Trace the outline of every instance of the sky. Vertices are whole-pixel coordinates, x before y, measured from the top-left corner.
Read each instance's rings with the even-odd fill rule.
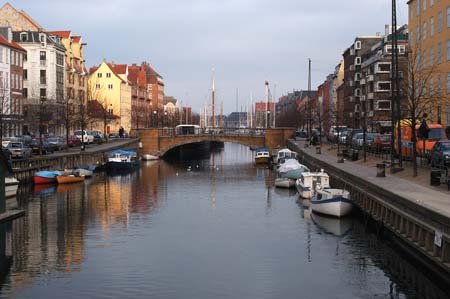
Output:
[[[9,1],[16,9],[25,11],[47,30],[71,30],[73,35],[81,35],[86,43],[85,53],[87,66],[99,65],[103,59],[120,63],[139,63],[147,60],[164,79],[166,95],[174,96],[185,106],[191,106],[198,113],[204,102],[210,99],[212,69],[215,69],[216,102],[223,102],[225,114],[236,110],[236,99],[238,99],[238,110],[244,109],[253,94],[253,101],[264,100],[265,80],[269,82],[274,99],[294,90],[308,89],[308,57],[312,62],[312,89],[316,89],[339,62],[345,49],[350,46],[357,35],[374,35],[378,32],[384,32],[384,25],[391,23],[391,1],[387,0],[220,0],[69,0]],[[398,25],[407,23],[407,9],[406,0],[398,0]]]

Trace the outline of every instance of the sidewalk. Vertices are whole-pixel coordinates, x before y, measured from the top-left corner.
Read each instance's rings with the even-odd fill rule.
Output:
[[[304,140],[297,141],[290,140],[298,146],[300,151],[351,174],[356,175],[362,179],[377,185],[404,198],[424,207],[450,218],[450,192],[446,191],[446,187],[435,187],[427,185],[429,178],[429,170],[422,169],[418,178],[413,179],[412,174],[412,169],[408,168],[397,174],[390,174],[388,169],[386,172],[386,177],[382,178],[376,177],[377,171],[375,165],[384,160],[370,155],[365,164],[362,159],[354,162],[345,160],[345,163],[337,163],[337,159],[336,150],[332,150],[326,145],[322,146],[322,154],[316,154],[315,147],[304,148]]]

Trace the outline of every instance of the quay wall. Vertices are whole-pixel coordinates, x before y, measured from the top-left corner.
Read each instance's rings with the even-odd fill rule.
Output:
[[[333,186],[346,189],[351,193],[351,197],[354,202],[364,213],[368,215],[377,223],[379,227],[388,229],[401,242],[400,247],[407,250],[423,265],[443,279],[450,282],[450,218],[438,211],[427,208],[416,203],[395,193],[395,190],[389,190],[360,177],[356,174],[345,171],[318,158],[303,150],[290,139],[287,146],[298,153],[300,162],[313,169],[324,169],[330,176]],[[442,236],[441,246],[436,245],[435,238]]]
[[[105,160],[106,153],[112,150],[121,149],[137,149],[139,144],[139,139],[132,139],[125,142],[113,142],[101,145],[96,148],[89,148],[84,151],[58,153],[50,155],[45,155],[34,157],[29,159],[13,160],[12,163],[13,174],[20,182],[30,180],[35,172],[42,170],[62,169],[71,168],[82,165],[87,165],[103,163]]]

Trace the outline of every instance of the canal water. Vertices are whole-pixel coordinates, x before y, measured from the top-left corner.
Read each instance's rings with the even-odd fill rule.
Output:
[[[209,149],[187,148],[171,154],[169,163],[164,161],[143,163],[140,169],[131,174],[116,176],[98,175],[83,184],[72,186],[23,187],[18,197],[18,206],[26,210],[26,217],[0,229],[1,252],[0,281],[2,298],[447,298],[448,289],[436,284],[401,252],[376,236],[359,217],[337,219],[311,214],[306,201],[299,201],[296,192],[274,189],[274,172],[265,167],[256,167],[253,163],[253,153],[246,147],[232,144]]]

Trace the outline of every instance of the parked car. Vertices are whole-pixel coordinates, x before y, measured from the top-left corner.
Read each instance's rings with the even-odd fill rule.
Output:
[[[349,132],[348,130],[343,130],[345,131],[339,132],[339,142],[342,144],[346,144],[347,137]],[[337,136],[336,137],[337,139]]]
[[[2,146],[4,147],[8,147],[8,144],[11,142],[21,142],[22,140],[20,138],[16,137],[2,137]]]
[[[371,146],[372,151],[376,152],[377,153],[386,152],[390,151],[391,147],[391,134],[376,134],[374,138],[373,142]]]
[[[109,133],[109,138],[119,138],[119,133]]]
[[[430,162],[432,167],[441,166],[450,166],[450,141],[437,141],[431,150],[430,155]]]
[[[348,147],[352,147],[353,145],[353,139],[356,134],[361,133],[364,131],[361,129],[350,129],[349,128],[348,133],[346,140],[346,144]]]
[[[32,141],[30,145],[32,150],[33,155],[34,154],[39,154],[41,149],[42,148],[42,153],[45,154],[49,154],[54,152],[54,148],[45,140],[42,141],[42,146],[41,148],[41,144],[40,140],[36,139],[35,139],[33,140]]]
[[[351,142],[351,147],[354,148],[359,148],[362,143],[363,137],[363,133],[357,133],[353,135]]]
[[[74,132],[74,135],[81,140],[82,140],[82,137],[85,144],[92,144],[94,142],[94,138],[93,134],[88,134],[89,131],[84,130],[84,133],[82,130],[78,130]],[[83,137],[82,136],[83,134]]]
[[[24,143],[20,142],[10,142],[7,147],[7,148],[11,153],[11,157],[14,158],[27,158],[31,157],[32,152],[31,148],[25,145]]]
[[[62,138],[56,137],[51,137],[53,138],[48,138],[47,141],[54,149],[55,151],[59,151],[67,148],[66,140]]]
[[[77,146],[81,146],[81,139],[74,135],[70,135],[68,138],[68,146],[71,147]]]
[[[91,132],[94,137],[94,143],[98,144],[102,144],[103,142],[103,134],[99,131],[89,131],[87,132]]]
[[[327,138],[329,142],[337,142],[338,130],[339,132],[340,137],[344,131],[347,131],[347,126],[331,126],[331,127],[327,135]]]

